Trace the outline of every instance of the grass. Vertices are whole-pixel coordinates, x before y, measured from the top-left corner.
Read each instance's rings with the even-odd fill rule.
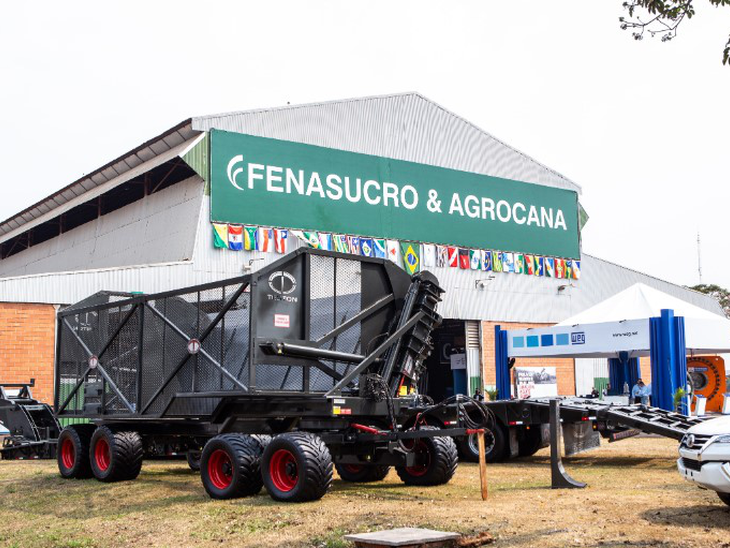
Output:
[[[683,481],[675,470],[676,441],[644,437],[626,440],[565,461],[570,475],[589,484],[585,490],[551,490],[548,454],[545,449],[530,459],[488,466],[490,500],[481,502],[477,467],[470,464],[461,465],[451,483],[435,488],[404,487],[393,472],[382,482],[371,484],[349,484],[336,479],[331,492],[319,502],[287,505],[273,501],[263,492],[255,497],[226,501],[209,500],[198,478],[183,462],[146,462],[138,481],[104,485],[93,480],[61,480],[52,461],[0,461],[0,547],[63,548],[262,546],[350,548],[343,535],[394,527],[417,526],[467,533],[488,531],[497,538],[495,546],[513,547],[612,546],[729,546],[730,511],[712,494]]]

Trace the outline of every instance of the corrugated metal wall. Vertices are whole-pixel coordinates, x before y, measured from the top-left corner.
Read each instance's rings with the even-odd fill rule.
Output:
[[[446,318],[511,322],[556,323],[593,305],[637,282],[641,282],[714,312],[720,312],[719,304],[709,297],[584,254],[581,280],[573,281],[512,274],[500,274],[451,268],[432,268],[446,293],[438,311]],[[151,293],[241,275],[249,264],[256,269],[281,257],[275,253],[269,253],[215,249],[212,244],[212,228],[209,221],[210,197],[202,195],[202,179],[194,178],[199,197],[193,201],[198,211],[187,218],[196,228],[195,243],[191,261],[163,264],[92,270],[59,274],[45,274],[0,280],[0,301],[66,303],[73,303],[101,289]],[[170,203],[179,203],[189,190],[186,183],[175,185],[168,190]],[[162,252],[164,241],[154,242],[143,239],[139,243],[145,253]],[[297,239],[290,235],[290,251],[299,246]],[[564,290],[558,291],[559,286],[566,286]]]
[[[203,189],[200,179],[195,177],[151,195],[60,235],[0,261],[0,276],[6,277],[53,272],[120,267],[188,260],[192,258]]]

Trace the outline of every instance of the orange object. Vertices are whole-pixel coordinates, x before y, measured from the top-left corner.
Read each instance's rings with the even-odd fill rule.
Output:
[[[707,397],[706,407],[706,411],[721,412],[723,400],[723,395],[726,389],[726,381],[725,366],[723,358],[716,356],[695,356],[687,359],[687,370],[694,388],[695,395],[701,395]],[[695,405],[693,401],[692,408],[694,410]]]

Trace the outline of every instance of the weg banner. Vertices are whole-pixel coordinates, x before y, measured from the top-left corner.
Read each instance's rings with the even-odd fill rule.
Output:
[[[398,160],[249,135],[211,130],[211,221],[218,222],[248,224],[369,236],[572,258],[579,258],[578,202],[576,192],[489,176]]]

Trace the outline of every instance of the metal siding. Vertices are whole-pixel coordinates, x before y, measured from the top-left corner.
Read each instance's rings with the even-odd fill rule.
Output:
[[[517,150],[506,145],[494,137],[435,103],[415,93],[366,98],[193,118],[193,129],[204,130],[217,129],[285,140],[427,164],[539,184],[580,192],[580,187],[568,179]]]
[[[452,268],[432,268],[446,292],[438,310],[445,318],[507,322],[556,323],[575,314],[636,283],[641,282],[713,312],[722,313],[718,303],[710,297],[584,254],[581,265],[582,277],[576,281],[511,274],[492,274],[494,279],[487,282],[484,289],[476,289],[476,280],[488,278],[492,273]],[[0,280],[0,301],[66,303],[75,302],[101,289],[127,291],[157,292],[241,275],[249,261],[257,269],[278,259],[279,254],[245,251],[236,252],[212,247],[212,228],[209,221],[210,198],[201,194],[193,200],[198,211],[196,224],[193,215],[187,217],[189,226],[195,227],[195,242],[192,260],[173,264],[146,265],[72,273],[29,276]],[[148,245],[142,252],[148,257],[161,250],[165,243],[161,242]],[[171,212],[164,222],[185,224]],[[290,234],[289,251],[301,246]],[[558,294],[559,285],[568,285],[565,291]]]
[[[197,224],[204,181],[196,176],[165,189],[67,232],[0,261],[0,276],[6,277],[53,272],[58,272],[171,262],[191,259],[197,230]]]

